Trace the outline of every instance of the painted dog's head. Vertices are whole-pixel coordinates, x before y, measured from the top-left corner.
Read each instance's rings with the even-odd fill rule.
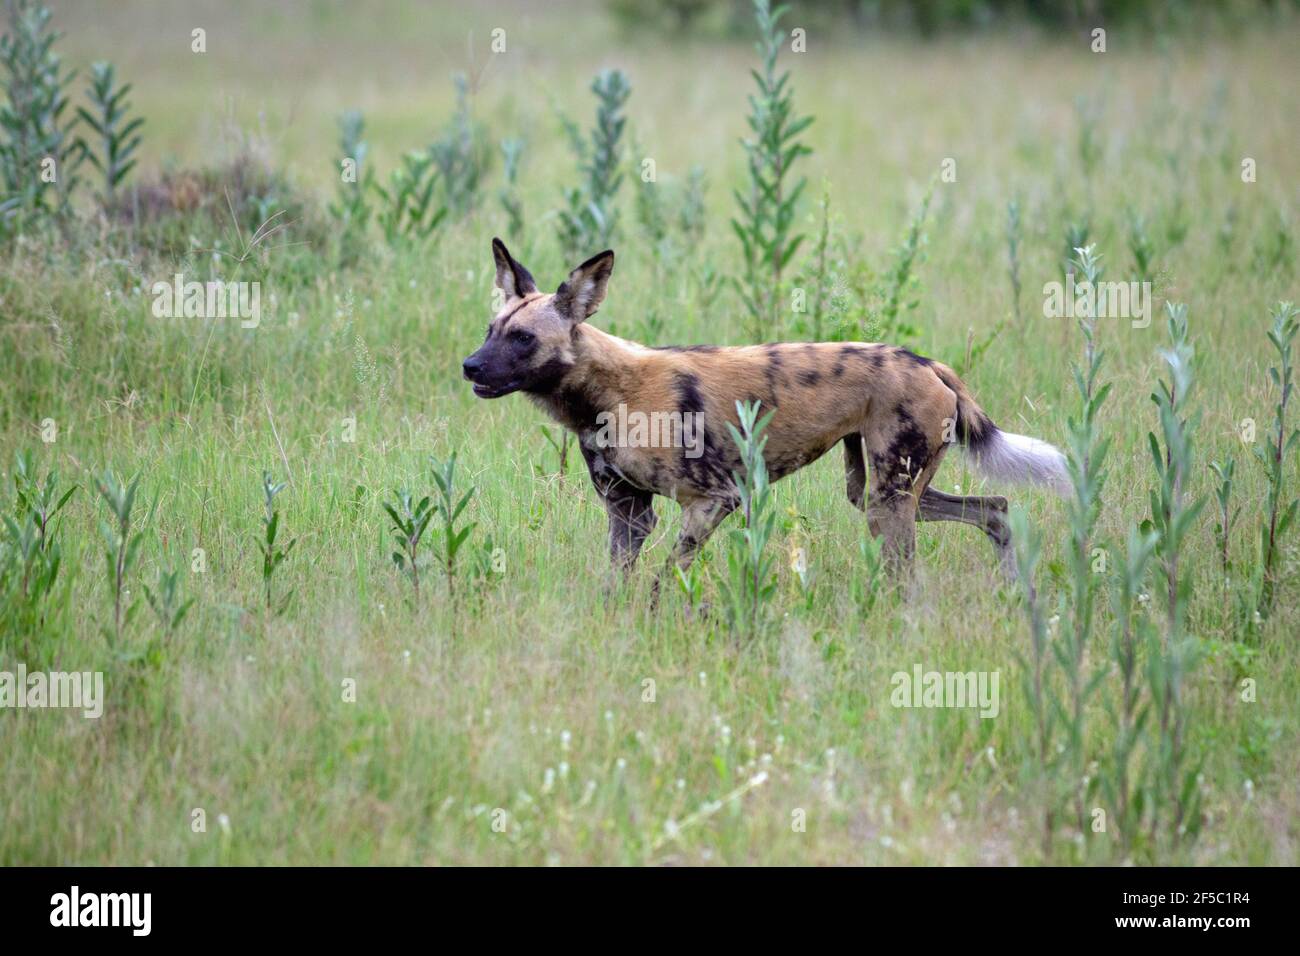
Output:
[[[504,295],[504,305],[489,325],[484,343],[463,362],[463,372],[478,397],[495,398],[517,391],[546,393],[575,365],[575,342],[577,326],[595,313],[604,298],[615,255],[610,249],[600,253],[575,268],[553,294],[540,293],[530,272],[512,258],[501,239],[493,239],[492,248],[496,270],[496,286]]]

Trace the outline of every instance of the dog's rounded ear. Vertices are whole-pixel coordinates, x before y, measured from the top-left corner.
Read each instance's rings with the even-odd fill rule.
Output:
[[[496,285],[505,295],[507,301],[524,296],[537,290],[536,283],[527,269],[513,259],[502,240],[495,237],[492,241],[492,249],[496,270]]]
[[[556,291],[553,302],[557,312],[574,323],[582,322],[595,313],[604,299],[608,282],[614,265],[614,254],[612,250],[605,250],[589,259],[574,269]]]

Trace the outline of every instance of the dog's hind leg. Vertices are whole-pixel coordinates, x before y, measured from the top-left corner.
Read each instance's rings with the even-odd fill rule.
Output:
[[[1001,496],[954,496],[927,487],[919,499],[919,519],[923,521],[956,521],[979,527],[986,534],[994,548],[1001,570],[1008,580],[1014,582],[1017,578],[1017,569],[1011,542],[1011,533],[1007,515],[1007,499]]]

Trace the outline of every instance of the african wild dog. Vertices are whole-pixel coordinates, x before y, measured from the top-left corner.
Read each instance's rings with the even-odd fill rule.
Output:
[[[615,256],[602,251],[576,268],[552,295],[539,292],[531,274],[494,238],[495,279],[505,298],[504,307],[489,325],[485,342],[462,365],[478,397],[495,398],[521,390],[577,436],[594,484],[608,513],[611,557],[616,565],[629,568],[655,523],[654,495],[672,497],[683,507],[682,526],[672,557],[684,570],[709,535],[738,504],[733,474],[741,466],[725,422],[737,423],[736,402],[758,400],[764,413],[776,409],[767,430],[765,461],[775,481],[818,459],[837,443],[844,446],[848,498],[866,513],[872,535],[883,536],[885,554],[896,567],[910,563],[917,519],[961,521],[981,528],[993,543],[1004,571],[1014,576],[1006,498],[948,495],[928,487],[950,443],[960,441],[980,472],[995,479],[1032,482],[1063,490],[1068,479],[1063,454],[1049,444],[998,430],[951,368],[895,346],[848,342],[651,348],[615,337],[586,324],[604,299]],[[619,407],[650,413],[702,414],[703,449],[693,457],[680,447],[621,447],[603,440],[597,419]]]

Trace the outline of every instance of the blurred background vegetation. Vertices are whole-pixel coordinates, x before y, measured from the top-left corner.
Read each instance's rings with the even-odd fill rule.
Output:
[[[1239,27],[1265,14],[1296,5],[1295,0],[801,0],[790,7],[802,26],[823,25],[832,21],[847,22],[864,31],[881,29],[914,32],[926,37],[946,32],[1035,24],[1055,29],[1137,24],[1149,29],[1165,30]],[[748,0],[664,0],[655,4],[644,0],[605,0],[608,9],[621,26],[629,30],[650,27],[671,31],[715,30],[721,32],[744,29],[751,13]]]

